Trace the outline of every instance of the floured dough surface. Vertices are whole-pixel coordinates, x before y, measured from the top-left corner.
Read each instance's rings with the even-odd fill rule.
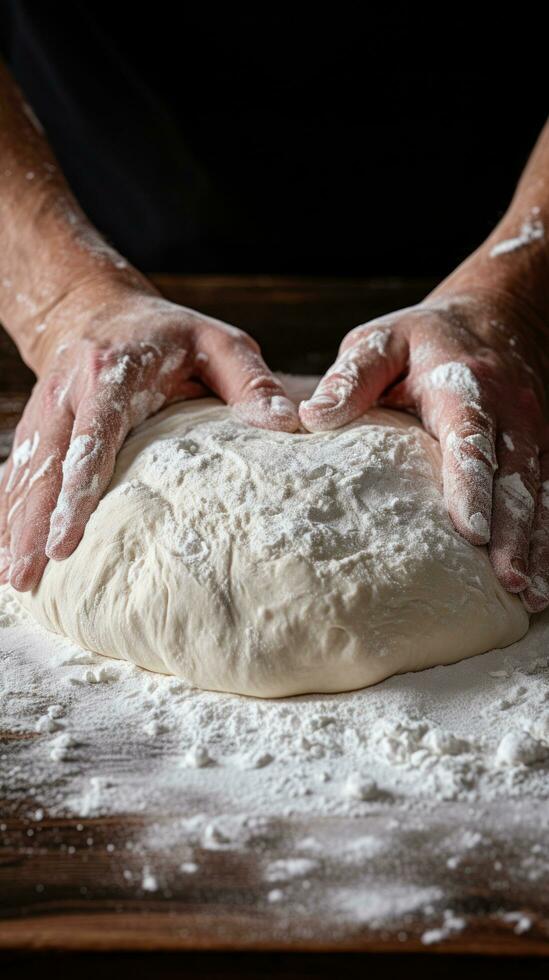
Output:
[[[89,522],[81,543],[69,560],[49,563],[38,590],[18,597],[43,625],[98,653],[133,662],[148,669],[178,675],[200,688],[270,697],[310,692],[342,691],[373,684],[394,673],[453,662],[518,640],[528,629],[528,617],[519,600],[503,591],[493,573],[485,550],[472,547],[453,530],[442,499],[439,446],[409,415],[374,409],[356,423],[335,431],[315,434],[285,434],[250,428],[215,398],[174,405],[147,421],[130,435],[120,453],[111,485]]]

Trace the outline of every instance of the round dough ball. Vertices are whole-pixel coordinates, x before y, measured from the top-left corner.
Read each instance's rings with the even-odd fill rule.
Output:
[[[251,428],[218,400],[209,398],[169,407],[131,433],[119,455],[112,483],[90,520],[81,543],[69,560],[49,563],[37,591],[18,598],[43,625],[100,654],[127,660],[151,670],[174,674],[200,688],[265,697],[350,690],[375,683],[395,673],[448,663],[517,641],[528,629],[528,617],[520,601],[504,591],[494,576],[485,550],[469,545],[451,526],[442,496],[439,446],[411,416],[374,409],[355,423],[331,432],[288,434]]]

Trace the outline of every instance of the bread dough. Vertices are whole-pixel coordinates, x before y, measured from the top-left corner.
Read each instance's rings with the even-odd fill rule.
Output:
[[[37,591],[18,596],[41,624],[100,654],[128,660],[150,670],[176,674],[199,688],[267,697],[313,692],[338,692],[373,684],[395,673],[449,663],[516,641],[528,630],[528,616],[519,600],[505,592],[494,576],[485,550],[471,546],[455,532],[447,515],[441,491],[439,446],[411,416],[375,409],[355,423],[332,432],[287,434],[251,428],[218,400],[209,398],[169,407],[131,433],[119,455],[112,483],[90,520],[80,545],[68,560],[49,563]]]

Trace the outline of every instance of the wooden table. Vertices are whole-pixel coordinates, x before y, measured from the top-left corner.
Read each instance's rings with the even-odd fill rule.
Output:
[[[426,923],[407,918],[380,932],[361,928],[335,934],[323,917],[296,909],[294,920],[275,915],[265,902],[265,886],[257,872],[258,854],[202,853],[200,879],[176,880],[171,888],[148,895],[121,886],[116,854],[131,837],[134,818],[45,820],[32,829],[16,807],[0,806],[0,946],[9,975],[28,975],[27,970],[42,968],[44,951],[65,956],[56,964],[85,977],[100,968],[104,977],[119,976],[122,965],[136,976],[176,976],[182,969],[198,971],[204,976],[312,976],[331,974],[338,967],[329,952],[369,953],[345,958],[348,976],[362,976],[366,967],[371,977],[410,969],[408,953],[426,976],[451,975],[478,966],[477,956],[490,953],[501,976],[547,975],[546,957],[549,953],[549,881],[525,882],[510,899],[532,914],[533,927],[520,935],[493,911],[506,903],[505,871],[495,886],[492,871],[478,863],[471,865],[458,888],[455,906],[468,914],[468,928],[427,951],[420,939]],[[375,281],[186,276],[155,278],[164,295],[248,329],[260,342],[266,358],[274,368],[309,373],[320,372],[329,364],[345,331],[373,316],[417,301],[430,287],[429,281],[388,279]],[[0,332],[0,455],[7,450],[12,430],[32,383],[32,375],[22,364],[12,344]],[[350,830],[335,818],[325,818],[316,829],[337,838]],[[297,830],[281,823],[278,856],[284,853],[284,840]],[[145,956],[136,957],[136,951],[156,951],[154,964]],[[83,952],[102,952],[101,966]],[[463,954],[442,960],[433,951]],[[423,863],[422,853],[410,853],[410,862]],[[16,736],[3,731],[0,746]],[[114,854],[105,849],[107,841],[117,844]],[[233,955],[219,958],[219,951],[233,951]],[[37,879],[48,887],[36,892]],[[444,872],[433,867],[434,879]],[[372,828],[366,820],[362,832]]]

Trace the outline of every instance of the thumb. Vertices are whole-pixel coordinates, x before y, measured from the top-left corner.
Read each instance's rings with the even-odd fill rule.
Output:
[[[342,353],[325,375],[311,398],[301,403],[299,412],[302,423],[309,431],[320,431],[340,427],[360,416],[375,403],[381,394],[406,368],[408,356],[408,344],[402,334],[394,332],[390,327],[358,327],[346,339]]]

